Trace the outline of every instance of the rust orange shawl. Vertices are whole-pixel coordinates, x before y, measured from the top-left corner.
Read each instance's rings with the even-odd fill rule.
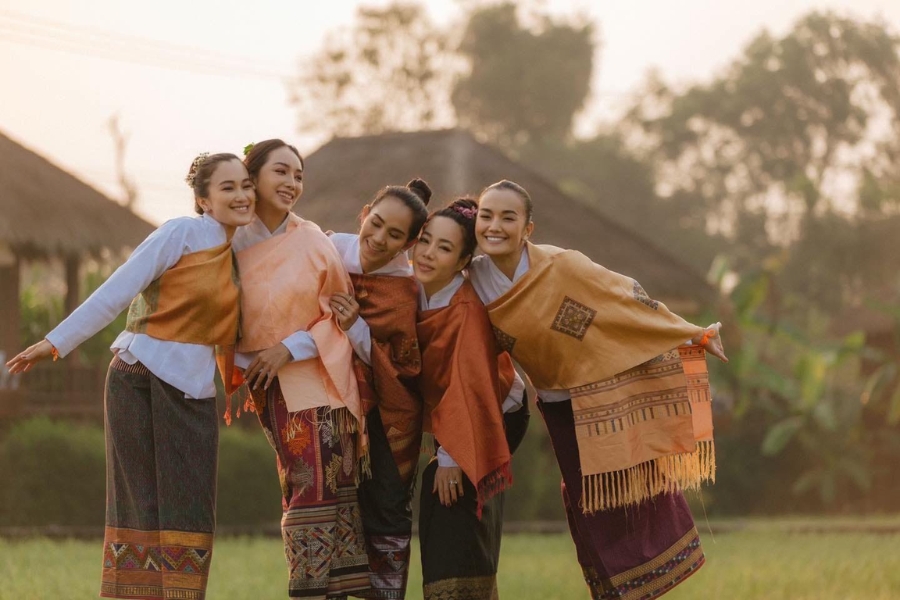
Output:
[[[637,281],[603,268],[576,251],[527,244],[531,268],[507,293],[486,307],[500,343],[518,361],[538,389],[570,389],[584,485],[583,505],[586,512],[634,504],[664,492],[698,487],[703,480],[713,479],[715,469],[710,396],[704,349],[681,345],[704,331],[670,312],[663,304],[649,298]]]
[[[294,412],[323,406],[335,409],[347,409],[353,421],[336,423],[363,431],[360,398],[352,366],[353,352],[348,339],[335,320],[329,305],[331,295],[338,292],[350,293],[351,285],[340,258],[334,247],[318,226],[291,213],[286,233],[242,250],[237,257],[242,276],[242,337],[237,349],[243,352],[259,351],[274,346],[296,331],[308,331],[316,342],[319,358],[288,363],[277,374],[289,411]],[[334,416],[344,420],[344,415],[338,411]]]
[[[377,405],[393,456],[404,482],[409,483],[415,471],[422,435],[422,401],[417,390],[417,378],[421,370],[421,356],[417,339],[416,324],[418,305],[418,285],[412,277],[356,274],[350,273],[356,299],[360,306],[360,317],[364,319],[370,328],[372,341],[371,354],[371,368],[355,356],[355,366],[365,413],[373,405]]]
[[[498,351],[485,309],[471,284],[465,281],[446,307],[420,312],[417,330],[422,354],[422,373],[420,384],[425,404],[423,431],[433,434],[478,490],[479,508],[489,497],[511,486],[510,454],[505,435],[501,406],[512,380],[511,372],[499,373]],[[511,362],[506,358],[500,364],[511,371]]]

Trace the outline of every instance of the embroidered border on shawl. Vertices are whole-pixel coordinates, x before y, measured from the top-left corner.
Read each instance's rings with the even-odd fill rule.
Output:
[[[654,310],[658,310],[659,302],[651,299],[642,286],[635,280],[634,282],[633,291],[634,298]]]
[[[492,326],[494,334],[499,346],[505,351],[511,354],[517,340],[513,337],[495,326]]]

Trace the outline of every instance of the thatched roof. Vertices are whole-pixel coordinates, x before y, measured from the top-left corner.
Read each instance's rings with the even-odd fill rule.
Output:
[[[78,255],[96,252],[104,248],[117,249],[136,246],[154,229],[152,225],[122,206],[41,156],[0,133],[0,215],[0,242],[5,243],[19,255]]]
[[[638,279],[650,294],[683,310],[690,306],[708,305],[714,294],[702,276],[670,254],[569,196],[531,169],[510,159],[497,149],[478,141],[468,131],[456,130],[387,134],[354,138],[335,138],[306,158],[305,191],[295,210],[303,217],[315,221],[324,229],[339,231],[357,231],[359,210],[385,184],[404,184],[415,176],[425,179],[436,193],[430,207],[438,207],[460,195],[475,195],[486,186],[501,179],[510,179],[524,186],[533,198],[536,226],[533,238],[537,243],[547,243],[580,250],[600,264]]]

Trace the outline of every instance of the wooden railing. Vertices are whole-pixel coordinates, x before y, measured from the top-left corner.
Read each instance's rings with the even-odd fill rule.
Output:
[[[41,415],[99,421],[103,420],[103,397],[107,368],[74,366],[59,364],[38,364],[33,370],[17,378],[15,385],[0,388],[0,419],[19,419]]]

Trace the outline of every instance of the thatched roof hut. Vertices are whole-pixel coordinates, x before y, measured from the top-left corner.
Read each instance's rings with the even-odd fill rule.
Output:
[[[155,228],[127,209],[49,161],[0,133],[0,214],[4,215],[0,223],[0,240],[22,257],[35,257],[81,255],[95,253],[104,248],[116,249],[136,246]]]
[[[536,225],[533,239],[537,242],[578,249],[600,264],[638,279],[649,293],[679,312],[691,313],[711,303],[715,294],[701,275],[669,253],[569,196],[529,167],[510,159],[499,150],[478,141],[466,130],[452,130],[387,134],[350,138],[335,138],[306,158],[305,193],[295,209],[297,213],[316,222],[325,229],[340,231],[357,231],[359,210],[384,184],[403,184],[416,176],[425,179],[436,193],[431,206],[439,206],[459,195],[475,195],[486,186],[501,179],[510,179],[524,186],[533,197]]]
[[[0,133],[0,265],[0,349],[8,355],[19,350],[19,272],[21,259],[62,258],[66,265],[67,290],[66,311],[72,310],[78,300],[78,268],[82,258],[105,249],[119,250],[139,244],[154,228],[151,224],[36,153]]]

